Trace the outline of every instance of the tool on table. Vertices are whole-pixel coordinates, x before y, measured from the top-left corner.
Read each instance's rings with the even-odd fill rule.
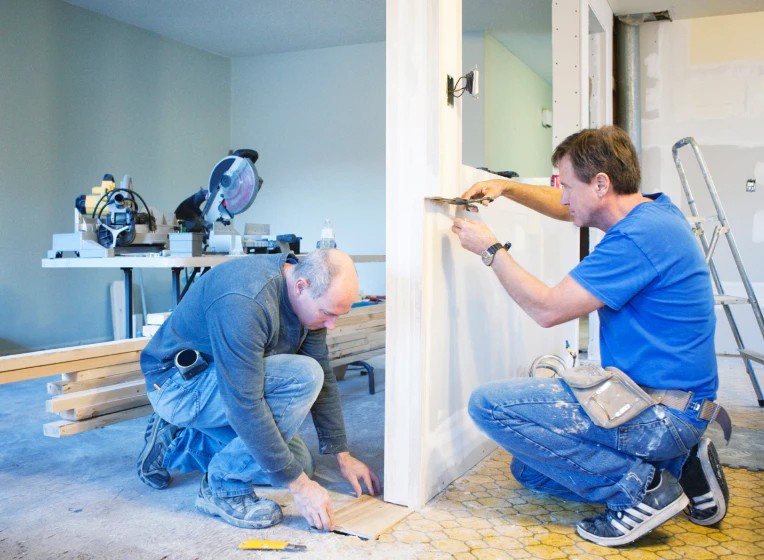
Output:
[[[477,205],[485,201],[489,202],[493,202],[494,198],[490,197],[486,197],[474,199],[467,199],[459,197],[452,198],[440,197],[426,197],[426,199],[435,202],[442,202],[453,205],[459,205],[464,206],[466,210],[478,210]]]
[[[53,234],[52,249],[48,251],[48,258],[62,257],[65,252],[72,252],[79,257],[105,257],[117,254],[158,253],[165,247],[169,234],[174,227],[163,218],[157,219],[154,210],[149,208],[144,200],[133,188],[130,176],[125,174],[118,188],[112,174],[105,174],[100,185],[93,187],[89,195],[79,195],[75,201],[73,233]]]
[[[305,545],[297,544],[292,544],[286,541],[262,540],[244,540],[239,546],[240,549],[261,550],[279,550],[300,551],[308,549]]]
[[[239,254],[243,252],[242,237],[232,225],[233,216],[247,210],[255,199],[263,183],[254,165],[259,156],[255,150],[242,149],[234,151],[232,155],[221,160],[214,168],[211,174],[208,189],[202,189],[181,202],[175,212],[176,217],[182,224],[185,232],[204,232],[204,244],[207,253],[218,253]]]

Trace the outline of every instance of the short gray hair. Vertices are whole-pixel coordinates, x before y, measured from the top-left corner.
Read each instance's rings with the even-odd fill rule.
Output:
[[[331,249],[316,249],[310,253],[295,265],[294,274],[298,277],[305,278],[309,284],[309,293],[313,299],[320,297],[327,291],[332,281],[339,271],[339,267],[334,263],[331,253]]]

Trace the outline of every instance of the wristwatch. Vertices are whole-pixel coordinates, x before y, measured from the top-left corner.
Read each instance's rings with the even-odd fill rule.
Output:
[[[499,249],[503,248],[508,251],[511,246],[510,242],[503,244],[497,242],[489,247],[481,254],[482,262],[487,266],[491,266],[493,262],[496,253]]]

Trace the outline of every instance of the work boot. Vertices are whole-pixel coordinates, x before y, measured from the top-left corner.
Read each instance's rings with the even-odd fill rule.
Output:
[[[139,478],[147,485],[156,489],[162,489],[168,487],[170,480],[169,471],[163,467],[163,460],[168,447],[173,440],[180,428],[169,423],[156,414],[152,412],[144,436],[145,444],[137,462],[137,470]]]
[[[247,529],[262,529],[278,524],[283,520],[283,514],[280,506],[271,500],[260,498],[253,492],[243,495],[228,497],[217,497],[213,495],[208,483],[208,477],[206,473],[202,480],[199,492],[195,504],[199,510],[210,515],[222,518],[223,521],[235,526]]]
[[[636,505],[619,511],[608,508],[604,513],[592,518],[587,518],[578,523],[577,532],[583,538],[602,546],[619,546],[629,544],[653,530],[682,511],[689,502],[677,480],[667,471],[659,471],[654,475],[660,478],[658,484],[647,491],[643,501]]]
[[[729,492],[725,476],[714,445],[710,439],[704,437],[697,445],[693,447],[681,473],[680,483],[690,502],[686,512],[690,520],[694,523],[704,526],[712,525],[720,521],[725,517],[729,500]]]

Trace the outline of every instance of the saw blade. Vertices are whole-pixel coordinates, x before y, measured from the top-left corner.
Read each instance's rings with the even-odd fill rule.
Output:
[[[210,194],[218,187],[221,189],[226,210],[232,215],[240,214],[248,209],[254,201],[258,193],[260,182],[255,168],[248,159],[235,156],[230,156],[220,161],[213,170],[210,179]]]

